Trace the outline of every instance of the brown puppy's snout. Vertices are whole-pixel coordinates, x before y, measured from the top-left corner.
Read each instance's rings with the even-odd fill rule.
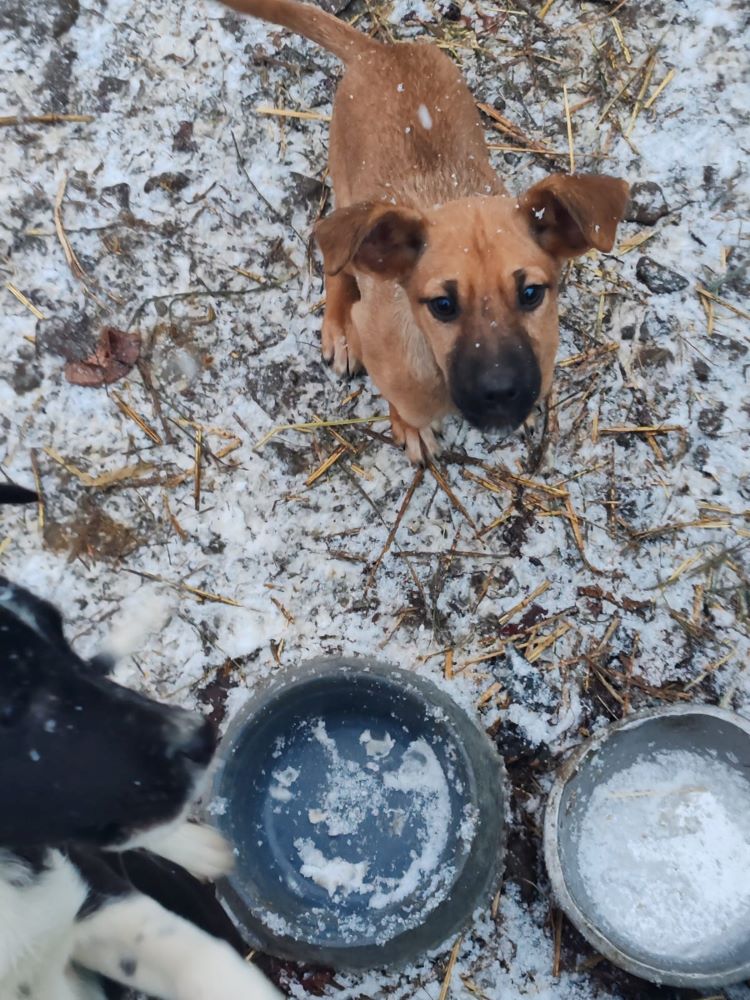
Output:
[[[469,422],[481,429],[518,427],[528,416],[541,390],[541,369],[526,333],[520,332],[490,346],[468,337],[459,341],[453,353],[450,370],[450,385],[453,401]]]

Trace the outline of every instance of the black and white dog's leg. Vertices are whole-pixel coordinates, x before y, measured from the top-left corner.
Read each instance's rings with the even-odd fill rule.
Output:
[[[84,968],[98,973],[136,990],[164,1000],[281,1000],[282,995],[253,965],[246,962],[226,943],[205,933],[144,895],[134,894],[109,903],[76,925],[73,959]]]
[[[177,819],[173,824],[165,825],[138,835],[117,849],[127,850],[137,847],[142,847],[181,866],[199,879],[213,881],[232,870],[234,859],[231,847],[217,831],[207,825]]]

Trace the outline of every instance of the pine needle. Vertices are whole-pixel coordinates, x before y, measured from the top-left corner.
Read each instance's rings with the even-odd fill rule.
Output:
[[[733,312],[742,318],[750,320],[750,313],[744,310],[730,302],[717,296],[701,286],[698,286],[697,291],[699,296],[717,304]]]
[[[320,429],[331,427],[340,427],[389,421],[390,417],[385,415],[371,417],[353,418],[345,418],[330,420],[315,420],[301,423],[281,425],[271,430],[255,444],[254,450],[259,450],[273,438],[280,433],[287,431],[300,431],[306,433],[310,433]]]
[[[45,318],[44,314],[18,289],[10,282],[6,282],[6,287],[17,300],[35,316],[39,320],[44,320]]]
[[[306,484],[309,488],[351,449],[348,443],[338,446],[313,472],[309,474],[306,480]]]
[[[145,419],[135,412],[125,400],[116,392],[112,390],[111,395],[121,412],[139,426],[149,439],[159,446],[163,443],[162,439],[158,433]]]
[[[461,502],[456,496],[440,469],[436,466],[434,462],[430,461],[428,465],[429,470],[432,474],[438,484],[455,508],[459,511],[476,534],[477,528],[475,523]]]
[[[67,184],[67,175],[63,175],[58,190],[54,206],[54,218],[55,228],[67,262],[74,276],[85,283],[87,276],[75,253],[65,232],[62,220],[62,206]]]
[[[657,87],[654,92],[644,104],[643,106],[645,110],[650,109],[660,95],[673,79],[676,74],[676,70],[673,68],[668,71],[665,77]]]
[[[136,575],[165,585],[175,590],[181,591],[192,595],[196,597],[200,600],[212,603],[218,603],[234,607],[241,608],[245,606],[232,599],[194,587],[183,582],[177,582],[169,580],[159,575],[141,570],[137,570],[127,569],[127,571]]]
[[[278,108],[272,108],[260,107],[255,109],[256,114],[315,121],[330,122],[332,118],[330,114],[309,111]]]
[[[568,97],[567,84],[563,83],[563,93],[569,151],[569,158],[570,174],[575,173],[575,161],[573,139],[572,122]]]
[[[17,126],[29,124],[45,124],[74,123],[88,123],[94,120],[94,116],[87,114],[67,114],[47,113],[49,114],[31,115],[16,115],[0,116],[0,126]]]
[[[455,942],[451,952],[441,990],[439,996],[439,1000],[447,1000],[450,990],[452,979],[454,969],[463,939],[463,935],[460,935]]]
[[[392,545],[399,527],[416,491],[424,477],[424,468],[419,466],[411,483],[405,494],[394,523],[389,532],[386,541],[372,566],[364,590],[368,590],[372,583],[379,567],[384,557]]]
[[[632,62],[632,56],[626,42],[625,41],[621,26],[616,16],[611,16],[610,19],[616,36],[626,62],[629,66]]]
[[[508,624],[513,617],[543,594],[551,585],[550,580],[545,580],[523,599],[512,607],[499,618],[498,623],[500,627]]]
[[[105,488],[132,479],[138,479],[155,468],[153,463],[139,463],[106,472],[98,476],[93,476],[68,461],[55,450],[49,447],[43,447],[45,454],[77,479],[85,486],[91,488]]]
[[[556,0],[546,0],[543,6],[538,15],[540,21],[543,21],[551,8],[555,1]]]

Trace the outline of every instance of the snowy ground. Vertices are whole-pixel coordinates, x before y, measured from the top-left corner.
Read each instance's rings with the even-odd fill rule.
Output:
[[[606,721],[643,706],[694,698],[750,713],[748,606],[750,595],[750,405],[748,401],[748,96],[746,82],[750,13],[742,0],[654,0],[607,2],[498,3],[407,0],[344,12],[388,37],[432,36],[461,62],[475,95],[558,157],[495,149],[496,168],[516,191],[569,162],[562,84],[568,88],[576,165],[661,187],[622,230],[617,252],[577,262],[565,276],[557,398],[546,435],[497,441],[453,420],[445,431],[448,457],[438,473],[415,474],[380,422],[263,436],[285,424],[378,416],[386,409],[364,380],[344,385],[319,360],[321,269],[308,237],[325,197],[326,123],[339,65],[305,41],[239,18],[204,0],[5,1],[0,8],[3,114],[77,113],[94,116],[82,123],[0,123],[0,260],[3,281],[0,332],[0,473],[43,492],[45,509],[4,510],[0,527],[0,570],[61,606],[77,649],[94,652],[113,631],[144,632],[138,656],[122,663],[120,678],[166,700],[223,714],[236,708],[259,679],[317,653],[343,650],[377,655],[435,678],[481,719],[507,757],[514,793],[508,876],[498,912],[481,912],[461,944],[450,995],[458,1000],[693,996],[637,983],[596,958],[554,910],[538,852],[543,799],[559,756]],[[438,997],[445,974],[448,950],[401,975],[335,978],[273,967],[296,997],[318,988],[343,997]],[[106,388],[76,388],[63,377],[65,359],[85,357],[105,324],[140,332],[143,362],[130,376]],[[55,228],[53,206],[67,176],[59,215],[84,276],[73,274]],[[489,142],[518,150],[523,141],[487,120]],[[259,114],[260,107],[313,112],[311,120]],[[385,546],[409,489],[414,491],[391,545]],[[338,461],[316,479],[310,475],[340,447]]]

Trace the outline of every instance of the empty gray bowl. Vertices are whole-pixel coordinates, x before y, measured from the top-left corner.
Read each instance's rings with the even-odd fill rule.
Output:
[[[431,683],[411,673],[363,658],[324,658],[290,670],[252,698],[233,719],[222,742],[205,812],[235,846],[236,869],[219,886],[219,898],[250,944],[281,957],[350,969],[400,965],[439,945],[466,925],[476,907],[489,899],[501,876],[505,842],[506,787],[503,763],[487,737],[451,698]]]
[[[596,789],[633,764],[664,767],[661,752],[682,751],[702,757],[700,768],[729,768],[730,805],[743,804],[739,820],[740,840],[750,842],[750,811],[744,828],[744,804],[750,794],[750,722],[732,713],[708,706],[682,706],[643,713],[613,725],[578,748],[560,769],[546,808],[544,836],[545,860],[555,895],[567,916],[600,954],[631,973],[657,983],[701,990],[740,982],[750,977],[750,907],[738,911],[732,926],[719,935],[711,924],[710,907],[705,906],[705,935],[697,945],[665,953],[664,943],[670,939],[656,929],[648,943],[635,940],[633,914],[653,920],[660,904],[647,891],[635,898],[636,909],[620,906],[613,893],[602,908],[601,881],[592,882],[591,871],[581,867],[593,856],[582,849],[587,811]],[[673,792],[659,815],[665,829],[693,837],[697,822],[686,825],[685,803],[694,792],[704,795],[713,788],[695,767],[693,781]],[[661,869],[645,868],[653,859],[635,838],[636,850],[644,860],[637,866],[614,868],[617,887],[643,884],[647,870],[656,884],[662,877],[672,878],[670,857],[666,857]],[[645,791],[606,792],[609,798],[663,796],[663,792],[649,790],[647,781]],[[730,885],[750,894],[750,869],[730,878]],[[705,883],[683,879],[680,884],[695,895],[704,891]],[[625,842],[624,826],[615,824],[605,836],[615,835],[614,845]],[[664,841],[670,847],[660,847],[656,838],[652,843],[676,860],[674,841]],[[685,910],[674,906],[675,920],[683,919]],[[708,887],[720,894],[718,880]],[[600,895],[598,905],[591,894],[598,890]],[[669,826],[676,814],[678,826]]]

